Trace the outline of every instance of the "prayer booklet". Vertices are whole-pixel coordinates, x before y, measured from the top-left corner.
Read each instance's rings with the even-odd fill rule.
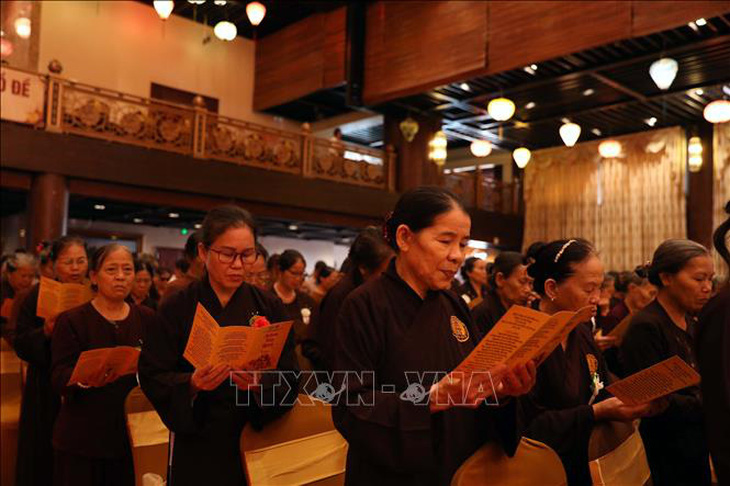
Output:
[[[606,390],[629,405],[635,405],[647,402],[664,396],[684,388],[698,384],[700,380],[700,375],[679,357],[676,355],[608,386]]]
[[[196,369],[204,367],[209,364],[214,366],[222,363],[226,363],[236,370],[263,370],[276,368],[282,351],[287,339],[293,320],[269,325],[265,327],[233,326],[221,327],[203,306],[198,303],[191,332],[183,355]]]
[[[71,377],[68,384],[71,385],[79,383],[86,384],[90,377],[102,370],[116,373],[119,376],[136,373],[140,349],[129,346],[117,346],[115,347],[94,349],[82,352],[75,366]]]
[[[629,314],[616,325],[606,336],[609,337],[616,337],[617,341],[617,346],[620,345],[629,327],[633,315]]]
[[[562,311],[551,316],[526,307],[513,305],[467,357],[454,371],[465,372],[484,372],[489,371],[499,364],[505,364],[509,367],[526,363],[534,359],[539,365],[579,323],[589,321],[593,313],[591,306],[587,306],[576,312]]]
[[[93,292],[89,286],[81,284],[69,283],[62,283],[45,277],[41,277],[37,311],[37,316],[43,318],[52,318],[63,312],[83,304],[89,301],[93,298]]]

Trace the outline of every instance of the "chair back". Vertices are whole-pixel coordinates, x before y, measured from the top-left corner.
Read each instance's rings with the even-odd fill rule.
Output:
[[[11,346],[5,339],[0,339],[0,479],[0,484],[15,484],[15,480],[20,411],[23,391],[22,368],[22,363]]]
[[[638,428],[638,421],[632,423],[611,421],[596,423],[593,429],[589,444],[589,465],[594,485],[598,486],[620,484],[628,484],[643,485],[650,481],[650,472],[643,444]]]
[[[167,475],[169,436],[169,431],[162,421],[152,405],[143,393],[140,387],[136,387],[128,395],[125,402],[125,411],[134,465],[136,482],[137,486],[143,486],[143,477],[145,473],[152,473],[160,476],[164,479]]]

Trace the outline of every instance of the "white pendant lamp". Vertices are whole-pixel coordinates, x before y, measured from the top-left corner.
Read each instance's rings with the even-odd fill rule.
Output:
[[[154,0],[153,5],[159,17],[163,20],[167,20],[170,16],[174,8],[174,0]]]
[[[470,147],[472,154],[476,157],[485,157],[489,155],[492,151],[492,145],[489,141],[483,140],[476,140],[471,143]]]
[[[580,136],[581,128],[577,123],[567,122],[562,125],[559,130],[559,133],[563,141],[566,146],[570,147],[574,146]]]
[[[266,14],[266,7],[262,4],[255,1],[250,3],[246,7],[246,13],[248,18],[250,22],[253,26],[257,26],[261,23],[264,18]]]
[[[487,111],[492,118],[498,121],[505,121],[511,118],[515,111],[515,104],[510,100],[503,97],[491,99],[487,107]]]
[[[678,70],[678,65],[677,61],[671,58],[662,58],[652,63],[649,69],[650,76],[658,87],[662,90],[667,90],[671,85],[676,77]]]
[[[225,41],[231,41],[235,39],[237,35],[237,30],[236,25],[228,21],[220,21],[215,25],[214,30],[214,35],[219,39]]]
[[[621,154],[622,148],[621,144],[616,140],[605,140],[600,143],[598,148],[600,155],[604,158],[616,158]]]
[[[434,136],[429,143],[429,159],[433,161],[436,165],[440,167],[444,165],[447,158],[447,145],[448,143],[447,138],[444,132],[440,130]]]
[[[703,114],[706,120],[711,123],[724,123],[730,121],[730,101],[726,100],[717,100],[708,104],[705,108]]]
[[[521,147],[514,150],[512,154],[514,160],[516,164],[520,169],[524,169],[529,162],[531,157],[531,151],[525,147]]]

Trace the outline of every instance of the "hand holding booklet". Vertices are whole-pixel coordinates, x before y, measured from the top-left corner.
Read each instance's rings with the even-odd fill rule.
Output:
[[[236,370],[263,370],[276,368],[282,351],[287,339],[293,321],[272,324],[265,327],[235,326],[221,327],[204,307],[199,303],[197,308],[189,338],[183,356],[197,369],[210,365],[227,364]]]
[[[608,386],[606,390],[627,404],[636,405],[654,400],[670,394],[681,389],[698,384],[701,376],[678,356],[674,356]]]
[[[69,381],[68,385],[80,384],[89,384],[90,379],[104,373],[113,373],[118,376],[136,373],[139,355],[140,353],[139,349],[129,346],[115,346],[117,347],[92,349],[81,353],[74,368],[72,375]]]
[[[52,318],[65,311],[86,303],[93,298],[93,292],[89,286],[80,284],[70,283],[62,283],[45,277],[41,277],[37,310],[37,316],[43,318]]]
[[[526,307],[513,305],[459,366],[453,371],[464,372],[486,372],[501,364],[511,367],[534,360],[541,363],[579,323],[588,321],[593,315],[593,307],[587,306],[575,312],[561,311],[552,316]]]

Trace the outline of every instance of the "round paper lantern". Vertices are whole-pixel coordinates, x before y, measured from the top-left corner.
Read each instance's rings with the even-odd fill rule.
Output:
[[[617,157],[621,154],[622,148],[621,144],[616,140],[605,140],[599,144],[598,150],[601,156],[605,158],[613,158]]]
[[[730,121],[730,101],[726,100],[716,100],[707,105],[704,110],[704,118],[711,123],[722,123]]]
[[[516,164],[520,169],[524,169],[529,162],[531,157],[531,151],[525,147],[521,147],[514,150],[512,154],[514,160]]]
[[[581,127],[577,124],[570,122],[562,125],[559,130],[559,133],[563,141],[566,146],[570,147],[574,146],[578,139],[580,135],[581,131]]]
[[[476,157],[485,157],[489,155],[492,151],[492,145],[489,141],[483,140],[476,140],[471,143],[470,147],[472,154]]]
[[[487,110],[490,116],[497,121],[505,121],[511,118],[515,111],[515,104],[510,100],[506,98],[500,97],[491,100],[488,105]]]

